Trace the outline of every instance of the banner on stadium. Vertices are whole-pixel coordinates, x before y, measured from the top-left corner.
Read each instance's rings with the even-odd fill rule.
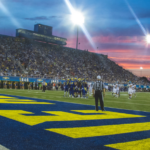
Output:
[[[66,80],[61,80],[47,79],[32,78],[26,78],[18,77],[4,76],[0,76],[0,80],[5,81],[12,81],[21,82],[19,81],[26,82],[41,82],[45,81],[47,83],[54,83],[52,82],[57,83],[61,83],[59,82],[64,83],[65,81]],[[135,86],[138,88],[150,88],[150,86],[138,85]],[[127,86],[129,85],[127,84],[120,84],[120,86],[128,87]],[[105,85],[110,86],[114,85],[113,84],[105,83]]]
[[[41,82],[45,81],[47,83],[54,83],[52,82],[59,83],[59,82],[63,83],[66,81],[64,80],[59,80],[45,79],[33,78],[29,78],[15,77],[10,77],[6,76],[8,77],[4,76],[0,76],[0,80],[5,81],[10,81],[14,82],[12,81],[21,82]]]

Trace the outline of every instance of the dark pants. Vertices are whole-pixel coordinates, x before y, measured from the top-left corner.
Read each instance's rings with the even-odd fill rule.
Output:
[[[101,110],[104,110],[104,105],[103,96],[101,91],[96,91],[95,94],[95,103],[96,111],[98,111],[98,100],[100,100],[100,104]]]
[[[43,92],[45,92],[46,88],[45,84],[44,86],[43,84]]]

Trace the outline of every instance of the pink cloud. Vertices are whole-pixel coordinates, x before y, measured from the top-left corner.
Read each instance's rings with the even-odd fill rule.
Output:
[[[80,36],[79,39],[79,44],[80,42],[79,49],[85,50],[83,49],[87,49],[91,52],[96,53],[107,55],[108,55],[108,58],[115,62],[119,65],[126,69],[138,69],[142,66],[145,69],[150,69],[150,52],[147,48],[146,50],[146,45],[144,37],[124,37],[104,36],[100,36],[94,37],[92,38],[94,42],[94,43],[98,43],[99,47],[99,49],[94,50],[91,46],[89,42],[90,41],[87,41],[86,37]],[[67,41],[67,47],[76,47],[76,36],[74,37],[70,37]],[[116,44],[120,44],[126,45],[124,46],[123,46],[118,49],[118,45]],[[115,46],[111,48],[111,45],[109,48],[109,44],[110,44],[113,43],[114,45]],[[136,46],[134,48],[134,42]],[[106,49],[103,47],[105,47],[106,44]],[[145,72],[145,76],[147,75]],[[126,47],[127,44],[128,47]],[[108,48],[107,46],[108,43]],[[131,43],[131,48],[130,46]],[[116,45],[116,49],[115,47]]]
[[[144,37],[138,36],[139,37],[135,36],[131,37],[127,36],[117,36],[119,37],[113,36],[106,36],[100,35],[102,36],[97,36],[93,37],[93,41],[97,43],[117,43],[115,44],[120,43],[136,43],[140,44],[138,43],[145,44],[145,40]]]

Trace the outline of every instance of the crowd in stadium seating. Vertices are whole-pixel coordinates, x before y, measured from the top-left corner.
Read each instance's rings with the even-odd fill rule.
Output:
[[[118,80],[122,83],[127,83],[129,80],[136,83],[141,84],[148,85],[147,80],[140,79],[128,71],[119,66],[114,62],[109,59],[105,55],[97,54],[86,51],[77,50],[64,47],[57,45],[48,44],[35,41],[15,41],[15,38],[7,37],[0,37],[0,76],[18,76],[27,77],[50,78],[61,78],[74,77],[87,78],[92,81],[96,79],[96,76],[100,74],[105,82],[109,83],[113,83]]]

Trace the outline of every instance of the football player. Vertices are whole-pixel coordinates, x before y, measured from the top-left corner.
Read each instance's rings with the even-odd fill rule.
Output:
[[[128,87],[128,92],[129,98],[127,99],[131,99],[132,97],[133,90],[132,89],[133,84],[132,84],[130,80],[128,85],[129,89]]]
[[[113,89],[112,96],[116,97],[117,91],[117,87],[115,82],[113,85]]]
[[[88,88],[89,90],[87,82],[85,82],[84,91],[85,89],[85,98],[88,98]]]
[[[136,97],[136,86],[133,82],[132,88],[132,92],[134,97]]]
[[[74,85],[75,87],[73,77],[70,81],[70,93],[69,97],[75,98],[74,97]]]
[[[78,98],[82,97],[81,96],[81,87],[82,89],[81,79],[79,79],[78,82]]]
[[[76,80],[75,82],[74,85],[75,83],[74,90],[74,95],[77,99],[78,95],[78,85]]]
[[[68,96],[69,92],[68,94],[69,86],[69,79],[67,79],[67,80],[64,84],[64,97],[68,97]]]
[[[94,84],[90,83],[89,88],[89,96],[92,96],[92,93],[93,85]]]
[[[116,97],[118,98],[120,95],[120,91],[119,82],[117,80],[116,87]]]

